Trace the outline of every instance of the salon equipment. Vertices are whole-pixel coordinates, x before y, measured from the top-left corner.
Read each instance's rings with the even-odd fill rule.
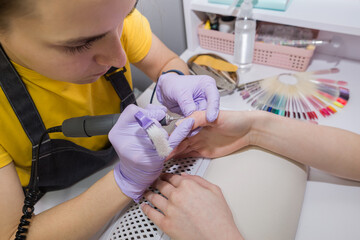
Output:
[[[200,54],[202,55],[198,55],[193,61],[193,63],[195,63],[201,66],[205,66],[210,67],[217,70],[221,71],[232,72],[236,72],[238,68],[236,65],[232,64],[227,61],[215,56],[216,55],[204,54]],[[233,80],[231,80],[235,82],[237,81]]]
[[[210,29],[213,30],[218,30],[219,27],[219,23],[217,15],[212,13],[206,13],[209,19],[210,25]]]
[[[281,116],[297,119],[314,121],[318,121],[320,114],[325,118],[336,113],[348,103],[350,95],[349,89],[346,86],[348,82],[335,80],[319,77],[320,74],[330,74],[339,72],[339,68],[330,68],[332,69],[319,70],[311,72],[293,73],[284,73],[271,77],[243,84],[239,88],[241,97],[254,108],[258,110],[268,111]]]
[[[231,16],[222,16],[219,21],[219,31],[222,32],[229,33],[233,33],[235,24],[235,17]]]
[[[254,8],[261,9],[265,9],[279,11],[286,11],[286,10],[290,4],[291,1],[289,0],[255,0],[253,1],[254,7]],[[239,7],[243,0],[239,0],[235,1],[231,0],[208,0],[209,3],[212,3],[225,5],[229,5],[229,9],[234,9],[235,7]],[[221,8],[221,7],[222,6],[218,7]]]
[[[252,63],[253,57],[255,39],[256,29],[256,21],[252,17],[252,0],[244,0],[241,6],[235,25],[234,53],[234,62],[239,65],[240,69],[247,72],[250,68]]]
[[[253,56],[253,63],[267,65],[298,71],[306,71],[307,68],[315,51],[315,48],[300,48],[278,45],[263,42],[255,41]],[[201,23],[197,29],[199,40],[199,44],[202,48],[231,55],[234,55],[234,34],[224,33],[216,31],[207,30],[203,28],[203,23]],[[342,42],[338,41],[337,47]],[[313,37],[316,38],[317,34]],[[311,31],[318,32],[313,30]]]
[[[157,152],[160,157],[164,158],[170,154],[173,149],[170,146],[168,140],[167,142],[168,135],[166,132],[164,133],[161,128],[158,127],[153,120],[147,117],[143,112],[139,111],[134,115],[134,116],[136,120],[139,124],[147,133],[149,137],[153,143]]]
[[[316,40],[318,39],[310,40],[280,40],[272,39],[274,40],[263,38],[259,38],[256,40],[261,41],[262,41],[266,43],[270,43],[284,46],[301,47],[306,47],[309,45],[315,45],[313,46],[323,45],[331,43],[331,41],[329,40]]]
[[[191,63],[190,66],[193,73],[199,75],[208,75],[215,79],[217,87],[227,91],[232,91],[235,89],[236,85],[227,80],[224,76],[219,73],[215,72],[212,68],[208,67],[202,67],[198,65],[195,63]]]
[[[67,137],[89,137],[99,135],[104,135],[108,134],[117,121],[121,113],[117,114],[113,114],[94,116],[85,116],[72,118],[65,120],[62,124],[62,130],[63,134]],[[170,116],[166,114],[166,115],[160,122],[161,125],[165,126],[169,125],[171,121],[177,120],[180,118],[175,118]]]
[[[311,29],[292,26],[262,22],[259,22],[257,30],[256,41],[271,44],[285,46],[296,47],[300,47],[317,46],[329,44],[334,48],[339,48],[341,44],[341,38],[337,36],[334,36],[330,39],[317,39],[318,31]]]
[[[257,37],[256,41],[260,41],[265,43],[269,43],[277,45],[285,46],[298,47],[307,47],[310,45],[314,46],[318,46],[330,44],[333,48],[337,48],[340,47],[340,40],[336,38],[334,39],[329,40],[323,39],[293,39],[295,40],[287,39],[282,39],[271,37],[263,36],[259,36],[261,37]]]
[[[237,68],[235,65],[231,64],[227,61],[220,57],[214,54],[201,54],[193,56],[189,59],[187,63],[190,70],[192,74],[201,75],[208,75],[215,79],[216,85],[221,91],[227,91],[231,92],[235,89],[238,82],[238,77],[236,72]]]

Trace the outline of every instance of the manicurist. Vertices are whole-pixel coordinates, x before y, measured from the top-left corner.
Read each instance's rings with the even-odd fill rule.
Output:
[[[161,173],[164,158],[159,157],[146,133],[135,121],[134,114],[140,110],[148,117],[159,120],[164,117],[167,110],[186,116],[197,110],[206,110],[207,121],[213,122],[218,116],[219,96],[214,80],[206,76],[189,76],[186,64],[163,44],[151,31],[148,21],[136,8],[137,0],[78,0],[74,1],[52,0],[0,0],[0,200],[0,239],[14,239],[26,235],[27,239],[90,239],[106,223],[132,200],[138,201],[146,190]],[[35,182],[41,193],[68,187],[98,170],[110,165],[114,160],[118,161],[114,169],[79,196],[32,217],[31,207],[23,209],[25,195],[24,188]],[[120,113],[120,118],[108,136],[98,136],[90,138],[67,138],[57,129],[51,128],[60,125],[65,119],[82,116]],[[165,106],[150,106],[145,109],[137,108],[132,89],[130,62],[157,83],[156,93],[159,101]],[[194,119],[187,119],[173,131],[168,140],[171,147],[175,148],[191,131]],[[27,206],[31,206],[39,195],[27,197]],[[35,159],[38,164],[36,175],[30,170]]]

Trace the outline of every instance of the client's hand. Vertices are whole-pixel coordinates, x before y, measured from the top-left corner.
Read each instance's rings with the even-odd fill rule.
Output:
[[[153,182],[160,175],[163,168],[164,158],[159,156],[153,144],[145,130],[140,127],[134,116],[138,111],[142,111],[147,117],[154,119],[158,126],[162,127],[158,122],[165,116],[166,108],[159,106],[149,105],[146,109],[142,109],[134,105],[129,105],[121,114],[117,122],[109,133],[109,139],[118,155],[120,160],[114,169],[115,180],[123,193],[136,201],[140,199],[143,193]],[[168,139],[169,144],[171,148],[176,147],[189,133],[195,120],[189,118],[178,126],[169,137],[166,131],[160,127],[160,129]]]
[[[234,222],[232,214],[219,187],[198,176],[183,175],[164,174],[156,182],[154,187],[158,189],[165,197],[152,192],[147,192],[144,197],[162,212],[161,213],[145,203],[142,207],[143,212],[158,226],[169,236],[173,239],[184,239],[188,240],[195,239],[209,240],[224,239],[243,239]]]
[[[251,141],[251,136],[250,132],[255,112],[243,111],[220,111],[217,119],[213,122],[207,121],[204,111],[198,111],[189,116],[196,120],[192,128],[203,127],[197,135],[186,139],[169,155],[167,159],[173,158],[198,157],[203,157],[214,158],[224,156],[238,150],[239,149],[249,145]]]

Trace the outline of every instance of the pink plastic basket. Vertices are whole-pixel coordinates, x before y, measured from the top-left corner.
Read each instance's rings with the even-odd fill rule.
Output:
[[[283,46],[260,42],[255,42],[253,59],[253,63],[268,65],[292,70],[301,71],[305,71],[307,68],[313,55],[314,51],[309,49]],[[200,45],[202,48],[216,51],[232,55],[234,54],[234,34],[225,33],[214,30],[210,30],[204,29],[204,24],[201,24],[198,29],[198,34]]]

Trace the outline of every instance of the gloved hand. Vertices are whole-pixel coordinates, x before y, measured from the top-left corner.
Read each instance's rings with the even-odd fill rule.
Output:
[[[215,121],[218,117],[220,96],[214,79],[206,75],[179,75],[175,73],[166,73],[159,77],[157,85],[156,94],[159,102],[165,106],[171,111],[180,115],[189,116],[192,112],[200,110],[207,110],[206,115],[208,121],[211,122]]]
[[[156,120],[156,123],[161,126],[157,121],[165,117],[166,108],[162,106],[149,105],[145,110],[135,105],[129,105],[121,114],[117,122],[109,133],[109,139],[118,155],[120,160],[114,169],[114,174],[116,182],[124,194],[138,202],[144,192],[158,177],[162,171],[165,158],[160,158],[152,142],[144,129],[142,129],[134,117],[135,113],[142,111],[148,117]],[[188,119],[184,121],[173,131],[168,139],[171,148],[175,148],[189,133],[194,123],[194,119]],[[166,130],[162,129],[167,134]]]

